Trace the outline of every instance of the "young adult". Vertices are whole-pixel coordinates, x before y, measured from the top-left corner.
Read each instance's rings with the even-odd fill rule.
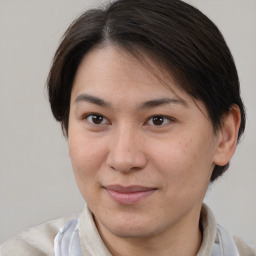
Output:
[[[238,238],[234,238],[222,227],[216,224],[213,214],[203,202],[209,183],[213,182],[226,171],[230,160],[245,126],[245,111],[240,95],[238,75],[232,56],[218,28],[203,14],[195,8],[179,0],[120,0],[112,3],[106,8],[87,11],[70,25],[55,55],[48,79],[49,99],[54,117],[60,122],[68,142],[71,161],[78,186],[87,204],[79,218],[70,220],[60,219],[32,229],[3,245],[1,255],[85,255],[178,255],[182,256],[197,255],[233,255],[256,255],[255,250]]]

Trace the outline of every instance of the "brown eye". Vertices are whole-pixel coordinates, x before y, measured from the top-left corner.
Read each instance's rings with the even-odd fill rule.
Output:
[[[147,124],[155,126],[161,126],[171,122],[172,120],[172,118],[170,117],[168,117],[160,115],[154,115],[156,116],[152,116],[148,121]]]
[[[107,122],[106,118],[99,114],[91,114],[86,117],[86,118],[88,121],[89,122],[96,125],[104,124],[108,123]]]
[[[152,119],[152,123],[155,125],[162,125],[164,122],[164,117],[160,116],[154,116]]]

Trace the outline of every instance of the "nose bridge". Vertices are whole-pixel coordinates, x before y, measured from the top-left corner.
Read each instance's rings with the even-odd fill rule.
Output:
[[[137,128],[130,124],[123,123],[117,126],[113,133],[112,141],[110,147],[108,158],[108,163],[111,168],[120,171],[125,172],[136,169],[140,169],[145,166],[146,162],[145,152],[143,152],[143,145],[140,144],[141,139],[140,138],[140,134]]]

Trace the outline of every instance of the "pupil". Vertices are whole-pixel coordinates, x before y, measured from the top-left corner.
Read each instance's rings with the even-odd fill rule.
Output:
[[[100,124],[102,122],[103,118],[102,116],[98,115],[94,115],[93,114],[92,119],[95,124]]]
[[[153,123],[156,125],[162,125],[164,120],[163,117],[159,116],[155,116],[157,117],[153,117]]]

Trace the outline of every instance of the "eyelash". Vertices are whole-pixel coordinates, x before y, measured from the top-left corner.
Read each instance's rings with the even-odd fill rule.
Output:
[[[98,125],[96,126],[103,125],[104,125],[110,122],[108,122],[107,118],[106,119],[103,115],[96,113],[91,113],[86,115],[83,117],[83,119],[88,121],[91,125]],[[93,118],[94,116],[99,118],[99,117],[103,119],[104,120],[106,120],[107,122],[103,123],[99,123],[99,124],[93,122],[92,120],[90,122],[89,119],[90,117]]]
[[[149,123],[151,120],[151,124],[149,125],[158,126],[164,126],[166,124],[174,121],[175,120],[171,117],[163,115],[154,115],[152,116],[148,119],[146,123]],[[157,118],[162,119],[163,123],[159,124],[155,124],[153,123],[155,118],[156,120]]]
[[[145,124],[149,125],[156,126],[160,127],[165,125],[168,123],[176,121],[174,119],[174,118],[168,116],[162,115],[154,115],[150,117],[149,117],[145,123]],[[91,113],[86,115],[81,119],[86,120],[92,125],[95,125],[97,126],[109,124],[111,123],[107,120],[107,118],[100,114],[96,113]],[[95,123],[91,120],[89,120],[89,118],[93,118],[94,117],[102,119],[98,121],[105,120],[105,122],[101,123]],[[156,121],[157,118],[162,120],[163,123],[162,124],[160,120],[160,124],[155,124],[152,122]]]

